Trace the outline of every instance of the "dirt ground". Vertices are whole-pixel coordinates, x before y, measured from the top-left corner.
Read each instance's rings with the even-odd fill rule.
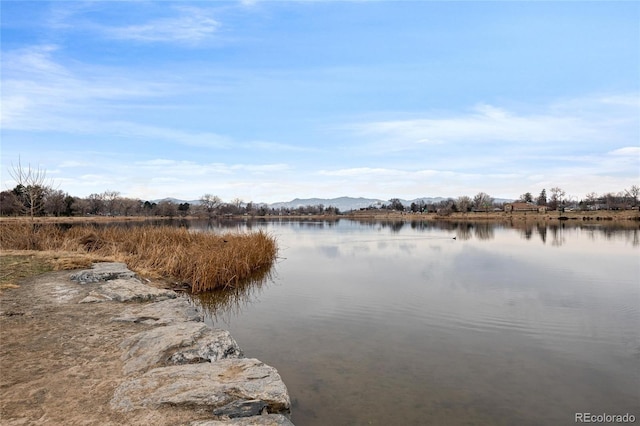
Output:
[[[120,343],[125,338],[146,329],[146,325],[110,321],[126,308],[126,304],[115,302],[92,304],[77,304],[90,292],[90,286],[84,286],[69,280],[70,271],[47,273],[18,281],[19,287],[5,289],[0,292],[0,425],[181,425],[190,421],[210,418],[207,413],[196,409],[163,408],[159,409],[144,409],[126,413],[111,410],[110,401],[117,386],[125,380],[122,368]]]

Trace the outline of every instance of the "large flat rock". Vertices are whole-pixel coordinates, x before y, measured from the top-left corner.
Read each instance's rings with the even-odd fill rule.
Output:
[[[83,270],[70,274],[70,279],[85,284],[111,280],[120,278],[125,279],[135,278],[136,274],[127,268],[126,263],[112,262],[106,262],[102,263],[94,263],[91,269]]]
[[[196,421],[189,423],[189,426],[226,426],[224,425],[233,426],[293,426],[293,423],[288,418],[283,415],[277,414],[266,414],[268,415],[263,415],[241,418],[237,418],[226,420],[212,420]]]
[[[125,374],[142,371],[161,365],[184,364],[203,362],[213,362],[227,358],[237,358],[242,356],[242,352],[229,332],[221,329],[214,329],[201,322],[183,322],[171,325],[158,327],[130,336],[122,342],[121,347],[125,351],[121,358],[126,362],[123,368]]]
[[[144,407],[157,408],[163,406],[179,406],[208,408],[220,416],[236,413],[239,407],[262,406],[262,413],[288,414],[290,410],[290,401],[287,389],[276,369],[265,364],[256,359],[245,358],[239,359],[227,358],[216,362],[173,366],[152,369],[141,376],[124,382],[117,389],[111,401],[111,408],[122,411],[129,411]]]
[[[112,318],[113,321],[140,323],[155,325],[167,325],[179,322],[184,322],[191,321],[200,322],[204,320],[202,312],[184,297],[172,299],[141,305],[130,305],[120,316]]]
[[[169,299],[176,298],[177,294],[170,290],[156,288],[144,284],[136,278],[107,280],[104,284],[100,284],[97,288],[90,292],[88,296],[79,302],[82,303],[91,303],[108,301],[127,302],[159,301]]]

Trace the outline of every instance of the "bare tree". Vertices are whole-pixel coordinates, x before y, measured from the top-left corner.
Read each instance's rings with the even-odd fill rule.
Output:
[[[474,197],[473,202],[474,206],[476,210],[480,210],[488,212],[493,203],[494,199],[484,192],[480,192]]]
[[[21,164],[20,158],[17,165],[13,165],[9,171],[10,176],[13,178],[17,185],[14,191],[18,191],[18,196],[23,203],[25,210],[32,218],[41,211],[44,205],[45,197],[46,193],[50,191],[53,187],[53,181],[47,178],[46,170],[40,167],[34,168],[29,163],[26,167]]]
[[[102,194],[102,198],[106,205],[108,214],[111,215],[118,213],[116,208],[120,197],[120,192],[112,190],[107,190]]]
[[[633,207],[637,206],[638,202],[638,197],[640,194],[640,186],[636,185],[633,185],[629,190],[625,190],[627,196],[631,198],[633,202]]]
[[[607,210],[611,210],[615,207],[617,198],[616,194],[610,192],[606,194],[605,193],[604,198]]]
[[[164,200],[159,202],[157,206],[157,210],[156,210],[159,215],[168,217],[172,218],[178,215],[178,205],[169,200]]]
[[[96,215],[98,215],[104,212],[104,208],[105,204],[102,195],[95,193],[89,195],[87,199],[89,206],[89,213]]]
[[[64,191],[60,190],[50,190],[46,195],[44,202],[44,211],[48,214],[53,215],[57,217],[65,213],[67,206],[65,200],[67,195]]]
[[[456,201],[456,206],[458,211],[464,213],[468,212],[471,208],[473,203],[473,200],[468,196],[460,196]]]
[[[88,199],[82,198],[73,197],[73,201],[71,205],[71,210],[73,215],[84,216],[91,212],[91,205]]]
[[[138,199],[126,198],[121,198],[119,201],[119,213],[125,216],[136,215],[140,214],[142,207],[142,201]]]
[[[215,214],[215,213],[222,203],[220,197],[209,194],[204,194],[200,199],[201,205],[204,210],[207,214],[210,220]]]
[[[550,189],[551,195],[549,202],[549,207],[553,210],[557,209],[560,205],[562,205],[565,194],[565,191],[558,187],[554,187]]]
[[[596,205],[599,198],[597,193],[593,192],[589,192],[591,193],[586,194],[585,198],[587,207],[587,209],[596,209]]]
[[[242,203],[243,205],[243,200],[240,198],[234,198],[231,202],[231,204],[233,204],[235,208],[237,213],[238,213],[241,211]]]
[[[0,214],[4,216],[12,216],[22,214],[24,210],[24,206],[16,194],[12,191],[7,191],[0,192]]]

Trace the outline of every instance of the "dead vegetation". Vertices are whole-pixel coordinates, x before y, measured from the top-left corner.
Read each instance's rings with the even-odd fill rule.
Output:
[[[5,255],[11,250],[25,251],[42,259],[54,270],[84,268],[97,261],[118,261],[126,263],[129,267],[142,275],[159,278],[168,277],[189,285],[192,292],[197,293],[217,288],[237,287],[254,276],[269,270],[277,255],[277,246],[274,238],[264,232],[216,234],[192,231],[185,228],[146,225],[129,227],[82,225],[66,226],[25,222],[0,222],[0,245]]]
[[[53,269],[49,262],[34,255],[27,256],[23,255],[12,255],[5,252],[0,258],[0,291],[11,288],[18,288],[17,281],[28,276],[38,275],[52,270]]]

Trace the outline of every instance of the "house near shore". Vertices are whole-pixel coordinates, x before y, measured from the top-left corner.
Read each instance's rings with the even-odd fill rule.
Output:
[[[546,212],[546,206],[539,206],[529,202],[515,202],[511,203],[507,203],[504,207],[504,211],[508,213],[513,212],[539,212],[543,213]]]

